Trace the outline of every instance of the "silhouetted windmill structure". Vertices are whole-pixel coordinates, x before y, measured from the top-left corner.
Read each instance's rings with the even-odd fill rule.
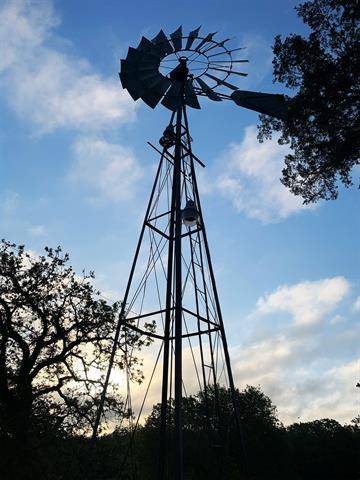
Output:
[[[157,369],[161,371],[161,403],[158,456],[158,479],[183,479],[183,439],[182,400],[188,388],[203,391],[206,407],[204,422],[209,430],[221,430],[220,408],[217,393],[220,384],[231,389],[234,406],[234,420],[240,430],[235,397],[234,384],[224,326],[197,185],[195,165],[205,165],[193,154],[186,107],[200,109],[199,96],[217,102],[229,100],[242,107],[281,118],[285,115],[286,103],[284,96],[240,90],[230,82],[234,78],[248,75],[236,69],[248,61],[234,56],[243,48],[227,48],[229,40],[215,41],[215,32],[201,36],[199,27],[184,36],[180,27],[167,37],[162,30],[150,41],[143,36],[137,48],[129,48],[126,59],[121,60],[120,81],[134,100],[141,99],[153,109],[160,103],[171,111],[170,120],[160,140],[161,150],[150,144],[159,155],[160,159],[126,288],[97,419],[93,434],[96,438],[106,393],[121,330],[151,337],[159,347],[146,395]],[[145,398],[136,421],[141,418]]]

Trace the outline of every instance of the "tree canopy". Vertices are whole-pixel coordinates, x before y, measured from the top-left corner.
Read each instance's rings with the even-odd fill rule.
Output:
[[[275,37],[273,67],[274,80],[295,91],[295,95],[288,101],[288,115],[282,120],[262,115],[259,130],[260,141],[271,137],[274,132],[279,133],[279,144],[288,144],[293,151],[285,157],[285,165],[281,182],[296,195],[302,196],[304,203],[316,202],[320,199],[335,199],[338,195],[338,188],[341,183],[347,187],[353,184],[352,172],[354,166],[359,164],[360,150],[360,7],[359,0],[312,0],[299,5],[295,9],[310,31],[307,38],[297,34],[292,34],[283,39],[279,35]]]
[[[118,318],[119,303],[108,304],[90,282],[94,276],[92,272],[78,276],[68,264],[69,256],[63,253],[60,247],[55,249],[45,248],[45,255],[36,256],[26,251],[24,247],[3,240],[0,245],[0,435],[13,442],[18,455],[31,443],[30,437],[50,429],[68,435],[88,433],[93,423],[99,400],[101,389]],[[115,385],[111,385],[106,401],[103,418],[103,427],[110,418],[114,420],[123,414],[123,402]],[[124,337],[121,337],[114,365],[119,369],[124,368],[126,360],[124,354]],[[134,357],[127,367],[135,380],[141,381],[142,377],[140,362]],[[139,349],[148,339],[140,340],[137,334],[127,333],[126,344]]]
[[[220,386],[217,392],[220,409],[219,416],[222,420],[217,423],[217,417],[210,407],[210,426],[207,420],[208,405],[214,405],[215,388],[207,390],[207,400],[203,391],[198,392],[183,398],[183,426],[185,478],[201,480],[227,479],[231,480],[284,479],[306,480],[310,479],[325,480],[357,480],[360,465],[358,455],[360,444],[360,431],[357,418],[349,425],[343,425],[332,419],[325,419],[296,423],[285,427],[279,420],[276,407],[260,387],[248,386],[242,390],[236,389],[235,395],[241,422],[246,458],[246,472],[241,467],[240,440],[234,419],[231,390]],[[118,445],[117,450],[113,450],[113,457],[107,456],[108,465],[112,465],[112,477],[108,472],[103,478],[123,478],[119,472],[126,472],[130,479],[133,471],[136,478],[151,480],[158,478],[157,465],[159,450],[160,404],[156,404],[134,438],[124,429],[119,430],[112,435],[102,439],[101,460],[110,450],[110,445]],[[170,419],[175,403],[170,402],[168,408]],[[169,437],[171,441],[174,426],[170,422]],[[102,478],[99,467],[99,478]]]

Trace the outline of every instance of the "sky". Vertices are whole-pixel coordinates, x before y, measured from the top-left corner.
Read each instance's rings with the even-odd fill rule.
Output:
[[[169,112],[161,106],[153,110],[140,101],[134,102],[118,81],[119,59],[125,57],[128,46],[136,46],[142,35],[153,37],[162,28],[169,34],[181,24],[186,32],[202,24],[204,31],[217,31],[219,38],[233,37],[232,46],[245,46],[248,78],[239,80],[239,88],[283,93],[283,87],[272,83],[271,64],[271,45],[276,34],[307,33],[294,10],[297,1],[284,0],[192,1],[170,2],[70,0],[0,0],[0,221],[1,237],[22,244],[34,252],[41,253],[44,246],[62,246],[71,256],[71,262],[76,271],[96,270],[96,284],[108,299],[122,298],[157,160],[146,141],[157,142],[169,118]],[[257,114],[229,103],[205,101],[200,111],[190,110],[189,117],[194,152],[207,166],[198,174],[204,214],[229,344],[236,385],[259,385],[277,406],[280,419],[286,423],[330,417],[346,423],[360,413],[360,389],[355,387],[360,375],[359,348],[360,341],[359,216],[359,193],[358,188],[340,189],[339,199],[306,207],[279,182],[284,156],[288,151],[274,140],[259,144],[256,138]]]

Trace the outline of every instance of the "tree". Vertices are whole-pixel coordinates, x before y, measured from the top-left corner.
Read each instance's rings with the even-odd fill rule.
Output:
[[[284,431],[277,417],[276,408],[268,397],[258,387],[248,386],[243,391],[235,390],[235,396],[241,423],[241,432],[237,431],[231,391],[229,388],[208,386],[206,396],[204,391],[183,398],[182,403],[184,454],[185,471],[189,478],[206,479],[229,478],[233,479],[244,478],[243,469],[245,465],[254,478],[272,478],[269,473],[274,472],[274,478],[279,478],[280,467],[279,467],[283,444],[282,438]],[[141,463],[149,468],[157,454],[158,444],[158,438],[154,434],[159,432],[161,404],[156,404],[146,420],[145,426],[142,432],[143,438],[150,440],[144,443],[146,453],[141,456]],[[170,401],[168,408],[170,432],[173,428],[174,402]],[[245,452],[243,452],[242,443],[239,432],[243,438]]]
[[[69,256],[63,253],[60,247],[55,249],[45,248],[45,255],[38,257],[26,252],[24,248],[3,240],[0,245],[0,435],[12,443],[18,455],[25,455],[30,442],[30,435],[39,435],[50,428],[68,434],[86,433],[92,426],[115,329],[120,305],[116,303],[108,305],[91,284],[92,272],[78,276],[68,264]],[[108,419],[123,415],[123,404],[116,388],[113,384],[106,399],[103,421],[104,426]],[[134,356],[127,366],[135,380],[142,381],[139,360]],[[115,361],[116,367],[123,369],[125,365],[124,345],[125,340],[123,335],[119,341],[119,347]],[[140,348],[149,339],[141,340],[138,335],[127,332],[126,345]]]
[[[333,479],[344,479],[352,480],[358,478],[360,464],[359,455],[359,438],[358,431],[350,427],[343,426],[333,419],[322,419],[304,423],[296,423],[287,427],[287,440],[289,447],[289,455],[294,470],[298,472],[300,478]]]
[[[315,202],[321,199],[335,199],[338,195],[338,186],[340,182],[347,187],[353,184],[352,168],[360,163],[360,31],[359,25],[360,13],[360,0],[312,0],[295,7],[298,15],[310,29],[308,39],[294,33],[282,40],[280,35],[275,37],[273,67],[274,80],[297,92],[288,102],[288,115],[282,120],[262,115],[259,130],[260,141],[271,137],[274,132],[280,133],[279,144],[290,144],[292,152],[285,157],[285,165],[281,182],[296,195],[302,196],[305,203]]]

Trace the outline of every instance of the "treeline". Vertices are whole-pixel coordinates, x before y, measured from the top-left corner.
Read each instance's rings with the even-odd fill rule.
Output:
[[[241,420],[242,443],[237,430],[229,390],[219,388],[220,400],[220,416],[215,416],[214,410],[209,416],[202,392],[184,399],[184,444],[185,478],[200,480],[236,479],[261,480],[265,479],[318,480],[358,480],[360,468],[360,419],[356,419],[347,426],[331,419],[324,419],[284,426],[278,419],[276,409],[269,398],[259,388],[248,387],[241,392],[237,391],[237,399]],[[28,447],[31,451],[31,461],[24,466],[9,438],[1,437],[1,479],[11,479],[78,480],[83,479],[112,480],[156,480],[159,452],[159,423],[160,405],[155,405],[145,423],[134,432],[126,428],[119,429],[110,435],[101,436],[93,449],[85,436],[65,435],[53,428],[53,423],[43,417],[37,427],[38,431],[33,431],[31,442]],[[169,419],[172,413],[172,405],[169,405]],[[171,445],[171,431],[167,445]]]

